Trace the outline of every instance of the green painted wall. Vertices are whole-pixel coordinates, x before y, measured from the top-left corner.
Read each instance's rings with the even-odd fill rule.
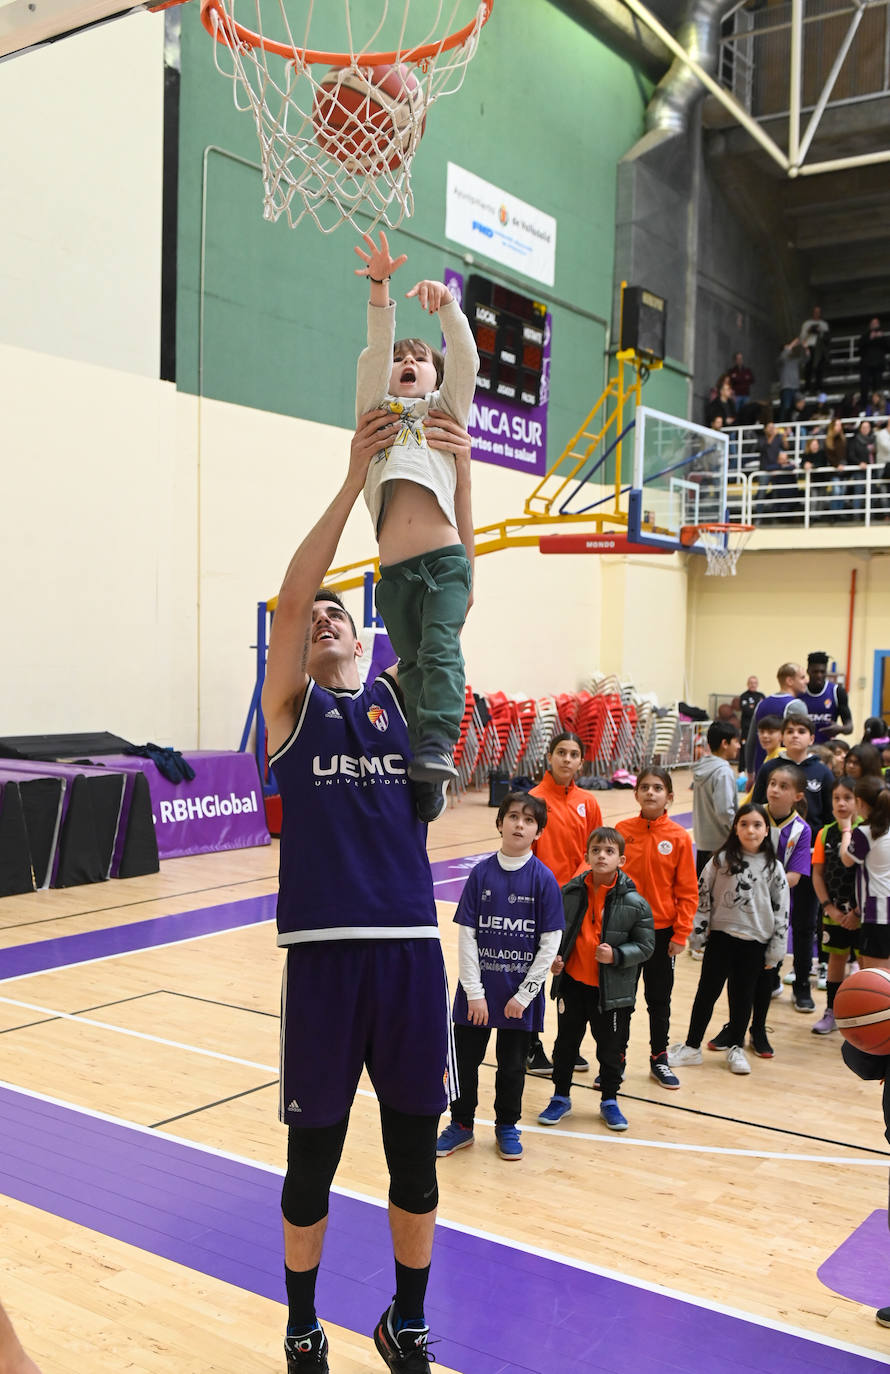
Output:
[[[610,316],[613,274],[616,162],[641,134],[648,88],[634,68],[545,0],[498,0],[461,92],[436,104],[414,165],[415,214],[403,230],[389,235],[394,250],[410,255],[399,285],[404,292],[420,277],[440,278],[447,264],[467,270],[464,249],[444,239],[446,164],[451,160],[557,218],[556,281],[552,289],[513,274],[516,287],[550,303],[553,317],[552,385],[548,434],[552,462],[602,390],[606,331],[592,316]],[[364,341],[365,284],[353,276],[355,232],[347,224],[326,237],[306,220],[295,230],[262,221],[260,172],[233,159],[258,160],[253,118],[234,109],[230,84],[213,67],[213,44],[201,26],[196,6],[184,6],[182,12],[182,57],[177,342],[178,388],[243,405],[344,426],[353,424],[355,359]],[[666,372],[651,384],[662,406],[686,414],[685,382]],[[202,376],[199,380],[199,339],[202,213],[206,213]],[[420,331],[424,322],[416,304],[405,302],[398,313],[401,332]],[[476,268],[485,274],[486,257],[476,252]]]

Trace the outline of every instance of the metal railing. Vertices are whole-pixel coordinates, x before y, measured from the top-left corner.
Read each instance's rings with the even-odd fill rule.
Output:
[[[852,524],[866,527],[890,521],[890,481],[884,478],[884,466],[875,464],[870,466],[824,467],[803,470],[790,468],[771,472],[756,471],[745,475],[740,503],[742,507],[747,503],[747,517],[741,523],[752,523],[763,529],[771,525],[796,525],[804,528],[832,524]]]

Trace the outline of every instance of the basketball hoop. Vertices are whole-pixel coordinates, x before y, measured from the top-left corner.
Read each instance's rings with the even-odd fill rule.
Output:
[[[703,546],[707,561],[706,575],[727,577],[736,574],[737,563],[754,529],[752,524],[717,523],[683,526],[680,532],[680,541],[683,546],[689,547],[697,543]]]
[[[371,0],[324,0],[315,30],[344,44],[342,52],[309,47],[315,0],[201,0],[201,20],[214,42],[216,68],[232,81],[235,108],[252,111],[260,142],[265,218],[275,222],[283,213],[293,228],[309,213],[322,233],[330,233],[346,220],[363,233],[382,223],[393,229],[414,211],[409,172],[430,108],[436,100],[459,89],[494,0],[419,0],[411,14],[411,0],[378,0],[379,16],[367,18]],[[250,28],[237,17],[239,4],[249,9]],[[462,27],[453,26],[469,13]]]

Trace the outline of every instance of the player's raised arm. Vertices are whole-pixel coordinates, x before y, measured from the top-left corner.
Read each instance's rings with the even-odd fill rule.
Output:
[[[334,558],[339,540],[355,501],[361,493],[371,458],[388,442],[397,423],[388,411],[374,410],[361,417],[352,440],[348,470],[342,486],[324,513],[293,555],[282,584],[273,620],[262,699],[263,710],[268,727],[271,752],[286,739],[293,727],[308,680],[307,668],[313,600]]]

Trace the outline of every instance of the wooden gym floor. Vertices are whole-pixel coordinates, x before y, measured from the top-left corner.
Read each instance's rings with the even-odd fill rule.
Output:
[[[283,1288],[277,1204],[286,1134],[277,1121],[277,1015],[282,955],[273,941],[278,844],[263,848],[166,862],[155,877],[0,900],[0,1219],[3,1224],[1,1297],[44,1373],[237,1374],[282,1371]],[[890,1148],[883,1136],[879,1086],[862,1084],[841,1065],[838,1035],[812,1036],[813,1019],[793,1012],[787,990],[769,1017],[776,1059],[753,1062],[749,1078],[732,1077],[719,1053],[681,1074],[682,1089],[669,1094],[649,1079],[645,1008],[636,1011],[622,1104],[631,1129],[617,1137],[600,1126],[592,1073],[576,1076],[573,1113],[559,1130],[539,1128],[534,1119],[551,1094],[549,1080],[526,1080],[522,1162],[508,1166],[493,1151],[491,1054],[481,1073],[476,1145],[440,1163],[440,1227],[428,1308],[442,1374],[580,1374],[585,1371],[869,1370],[890,1362],[890,1332],[875,1325],[873,1308],[890,1301],[890,1250],[885,1209]],[[383,1368],[368,1334],[393,1290],[384,1211],[386,1184],[375,1100],[365,1081],[355,1105],[332,1212],[319,1301],[337,1374]],[[450,977],[457,975],[453,910],[470,859],[496,848],[494,812],[474,793],[431,828],[429,843]],[[700,966],[685,956],[678,960],[671,1038],[682,1040]],[[634,813],[631,793],[598,794],[607,821]],[[673,815],[689,825],[689,792],[681,773]],[[544,1043],[552,1046],[552,1007]]]

